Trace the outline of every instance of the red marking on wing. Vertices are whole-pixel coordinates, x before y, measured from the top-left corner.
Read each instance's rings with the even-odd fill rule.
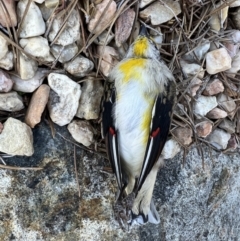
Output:
[[[114,129],[111,127],[110,126],[109,131],[113,137],[115,134],[116,134]]]
[[[159,126],[155,131],[152,132],[151,137],[154,138],[159,134],[160,130]]]

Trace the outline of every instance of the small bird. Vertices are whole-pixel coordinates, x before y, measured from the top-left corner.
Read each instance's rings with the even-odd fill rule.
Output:
[[[176,96],[176,87],[174,78],[172,73],[166,65],[160,58],[160,54],[153,41],[149,36],[147,32],[146,27],[142,24],[139,35],[129,49],[124,59],[115,66],[110,74],[110,78],[114,83],[115,87],[113,90],[111,98],[105,102],[103,106],[102,122],[102,129],[106,144],[108,156],[117,180],[119,191],[118,201],[123,199],[133,194],[134,198],[131,208],[131,223],[134,221],[141,224],[148,222],[155,223],[159,223],[160,219],[152,200],[152,195],[157,174],[159,168],[163,163],[162,151],[167,138],[171,122],[172,110]]]

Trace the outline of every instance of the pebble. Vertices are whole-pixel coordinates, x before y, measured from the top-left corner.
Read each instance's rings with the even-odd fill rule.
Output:
[[[51,7],[51,8],[46,6],[46,1],[43,3],[38,5],[40,10],[42,14],[43,19],[46,21],[47,21],[53,12],[55,8],[56,7]]]
[[[32,128],[34,128],[36,124],[40,123],[42,114],[47,104],[49,96],[50,91],[50,87],[48,85],[44,84],[38,88],[36,92],[34,92],[31,98],[25,117],[25,123],[31,127]]]
[[[228,53],[232,59],[235,55],[236,55],[239,49],[239,46],[237,44],[229,43],[231,42],[227,42],[225,43],[224,44],[225,48],[227,49]]]
[[[228,142],[227,149],[231,149],[233,152],[238,146],[238,144],[235,136],[233,135],[232,135]]]
[[[78,52],[78,46],[74,43],[69,45],[64,46],[58,45],[52,45],[51,49],[50,50],[51,52],[58,61],[62,63],[65,63],[71,60]]]
[[[117,52],[113,47],[107,46],[98,46],[97,49],[98,55],[103,57],[102,58],[100,65],[100,69],[103,74],[107,77],[109,76],[109,74],[115,65],[118,63],[117,58],[119,57]]]
[[[38,58],[42,61],[48,61],[49,58],[51,58],[50,55],[50,48],[47,39],[40,36],[36,37],[34,37],[26,39],[21,39],[19,42],[19,43],[24,50],[28,53]],[[54,60],[52,56],[52,61]]]
[[[140,2],[139,7],[142,8],[143,8],[154,1],[156,0],[140,0]]]
[[[198,78],[193,78],[190,83],[189,86],[190,86],[189,88],[189,92],[188,90],[189,94],[193,97],[197,95],[196,94],[202,84],[202,80],[201,80]]]
[[[232,112],[234,112],[236,108],[236,104],[234,100],[230,97],[225,95],[226,94],[221,94],[219,95],[218,95],[217,99],[219,106],[220,106],[228,113],[232,114]]]
[[[94,130],[90,123],[87,121],[78,120],[74,120],[67,127],[73,138],[78,142],[82,144],[87,147],[94,143]]]
[[[13,67],[13,55],[12,51],[9,51],[4,57],[0,59],[0,68],[2,68],[6,70],[11,70]]]
[[[61,28],[64,23],[64,16],[60,15],[59,17],[54,18],[48,37],[49,41],[52,42],[54,41],[54,44],[56,44],[64,46],[72,44],[76,41],[80,41],[80,16],[78,11],[74,9],[66,22],[66,23],[65,27],[59,36],[55,39]]]
[[[234,42],[233,43],[237,44],[240,43],[240,31],[238,30],[232,30],[230,34],[229,35],[230,39]]]
[[[235,7],[236,7],[240,6],[240,0],[237,0],[233,2],[229,5],[230,8]]]
[[[207,113],[207,117],[211,119],[219,119],[227,117],[228,115],[226,111],[222,110],[219,108],[215,108],[213,109]]]
[[[27,13],[21,25],[21,27],[19,35],[20,38],[27,38],[32,37],[39,36],[45,33],[46,27],[40,10],[38,6],[33,2],[31,2]],[[17,13],[20,20],[21,21],[23,17],[25,9],[26,9],[28,2],[28,0],[21,0],[18,2],[17,9]]]
[[[222,130],[218,128],[216,128],[208,137],[209,142],[215,147],[219,150],[221,150],[226,149],[228,142],[231,137],[231,135],[223,130]]]
[[[5,58],[3,57],[7,54],[8,50],[8,43],[5,39],[5,38],[0,35],[0,51],[1,49],[0,54],[0,59]]]
[[[199,96],[193,106],[193,110],[196,115],[205,116],[207,113],[218,105],[217,101],[215,96],[210,97],[206,96]]]
[[[108,36],[108,30],[106,30],[102,32],[94,41],[95,44],[100,45],[108,45],[114,37],[115,36],[111,31]]]
[[[224,120],[220,123],[219,127],[224,130],[231,134],[235,133],[236,124],[232,121],[226,119],[222,119]]]
[[[164,158],[165,159],[172,159],[175,155],[176,157],[176,154],[180,152],[181,148],[177,141],[174,140],[174,139],[171,139],[167,140],[164,146],[163,150],[161,154]]]
[[[201,66],[201,65],[194,63],[186,61],[182,59],[180,60],[180,64],[182,68],[183,73],[187,76],[185,77],[196,76],[196,74],[198,78],[202,79],[204,77],[204,73],[205,73],[202,67]]]
[[[13,0],[3,0],[0,2],[4,3],[5,7],[6,7],[7,11],[6,13],[5,8],[3,8],[3,4],[0,5],[0,23],[3,27],[7,27],[7,26],[11,27],[15,27],[17,24],[16,5],[15,7],[16,2]],[[8,11],[8,13],[10,17],[10,22],[7,14],[7,13]]]
[[[95,6],[95,12],[94,16],[90,19],[88,26],[88,30],[92,33],[96,33],[99,32],[104,29],[107,24],[109,24],[114,16],[117,9],[117,5],[115,1],[108,0],[103,0],[103,1]],[[112,1],[111,2],[106,10],[106,8],[109,2],[110,1]]]
[[[127,10],[119,16],[115,23],[115,41],[117,46],[120,47],[129,37],[131,33],[131,32],[135,17],[135,12],[134,10],[129,8],[128,10]]]
[[[64,69],[71,74],[78,77],[83,77],[91,71],[94,67],[94,65],[92,61],[80,55],[73,60],[64,64]]]
[[[32,0],[35,2],[39,4],[41,4],[46,0]]]
[[[59,0],[45,0],[45,4],[47,8],[55,8],[58,4],[59,6]]]
[[[18,120],[11,117],[9,118],[8,118],[4,124],[3,123],[4,128],[0,136],[0,151],[6,153],[10,155],[30,156],[33,155],[34,151],[33,144],[33,137],[31,128],[24,123]]]
[[[14,91],[10,91],[12,92],[4,93],[0,93],[0,110],[12,112],[22,110],[24,107],[23,101],[21,96],[16,92]]]
[[[206,56],[206,69],[209,74],[214,74],[227,70],[231,68],[231,61],[232,61],[230,56],[225,48],[220,48],[207,53]]]
[[[8,73],[2,70],[0,70],[0,92],[8,92],[12,89],[13,83],[13,82]]]
[[[18,55],[20,56],[19,61],[19,72],[21,79],[26,79],[24,80],[31,79],[36,74],[38,67],[38,63],[34,60],[26,56],[25,54],[21,53]]]
[[[232,59],[231,68],[226,71],[227,74],[228,72],[228,76],[230,74],[233,74],[230,76],[235,77],[235,75],[240,69],[240,52],[238,49],[238,51],[234,57]],[[237,46],[238,48],[240,47],[238,46]]]
[[[212,122],[208,121],[203,121],[199,123],[196,126],[196,131],[198,136],[201,137],[205,138],[206,137],[212,132],[212,126],[213,126]]]
[[[25,80],[22,79],[18,76],[13,74],[9,74],[12,79],[14,83],[13,88],[14,90],[19,91],[25,93],[31,93],[37,89],[42,83],[45,77],[49,70],[47,69],[42,68],[38,68],[37,72],[36,73],[31,79]]]
[[[206,87],[203,93],[205,95],[209,96],[216,95],[224,91],[224,87],[222,82],[218,79],[214,79],[214,80],[209,82]]]
[[[178,127],[172,131],[173,134],[182,145],[187,146],[191,144],[192,143],[192,139],[193,133],[191,128],[185,127]]]
[[[78,109],[76,115],[77,117],[87,119],[85,120],[96,119],[99,117],[100,109],[100,105],[103,94],[104,89],[101,81],[99,80],[94,80],[93,78],[89,78],[83,82],[81,98],[80,97]]]
[[[176,16],[181,13],[181,9],[180,5],[178,1],[168,0],[163,0],[160,2],[156,1],[147,7],[142,11],[140,13],[140,17],[145,20],[148,19],[150,19],[152,25],[158,25],[166,22],[170,20],[174,17],[174,13]],[[165,4],[164,6],[162,3],[162,2]]]
[[[63,126],[70,123],[77,111],[78,106],[81,93],[80,85],[75,82],[69,78],[65,75],[55,73],[51,73],[48,77],[48,82],[51,89],[48,104],[48,108],[52,121],[60,126]]]
[[[189,61],[198,61],[203,60],[206,54],[210,48],[210,41],[208,40],[203,40],[203,42],[192,51],[188,54],[186,54],[182,57],[186,60]],[[186,50],[187,52],[187,47]]]
[[[227,6],[223,8],[215,13],[211,15],[209,22],[210,23],[208,23],[211,29],[216,31],[220,31],[221,28],[223,28],[223,25],[225,21],[228,16],[228,9],[229,7]],[[220,1],[216,6],[211,9],[213,10],[221,6],[222,3]]]

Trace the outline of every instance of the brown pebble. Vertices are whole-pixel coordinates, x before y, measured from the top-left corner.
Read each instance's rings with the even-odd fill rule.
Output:
[[[43,84],[33,93],[25,118],[25,122],[32,128],[34,128],[36,124],[38,124],[41,120],[41,116],[45,108],[48,101],[50,89],[49,85]]]
[[[209,121],[204,121],[202,122],[197,124],[196,127],[197,135],[200,137],[204,137],[204,138],[208,136],[212,131],[212,123]]]
[[[228,115],[226,111],[222,110],[219,108],[215,108],[213,109],[207,113],[207,117],[211,119],[219,119],[224,118]]]
[[[224,91],[224,87],[222,82],[218,79],[214,79],[214,80],[208,83],[203,93],[205,95],[210,96],[218,94]]]
[[[193,132],[192,134],[192,129],[191,129],[187,127],[179,127],[173,130],[173,134],[182,145],[190,145],[192,142],[192,138]]]

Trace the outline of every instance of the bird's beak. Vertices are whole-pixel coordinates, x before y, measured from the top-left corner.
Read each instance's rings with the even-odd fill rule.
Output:
[[[145,25],[143,24],[141,24],[140,29],[139,35],[144,36],[146,36],[147,38],[148,34],[148,33]]]

